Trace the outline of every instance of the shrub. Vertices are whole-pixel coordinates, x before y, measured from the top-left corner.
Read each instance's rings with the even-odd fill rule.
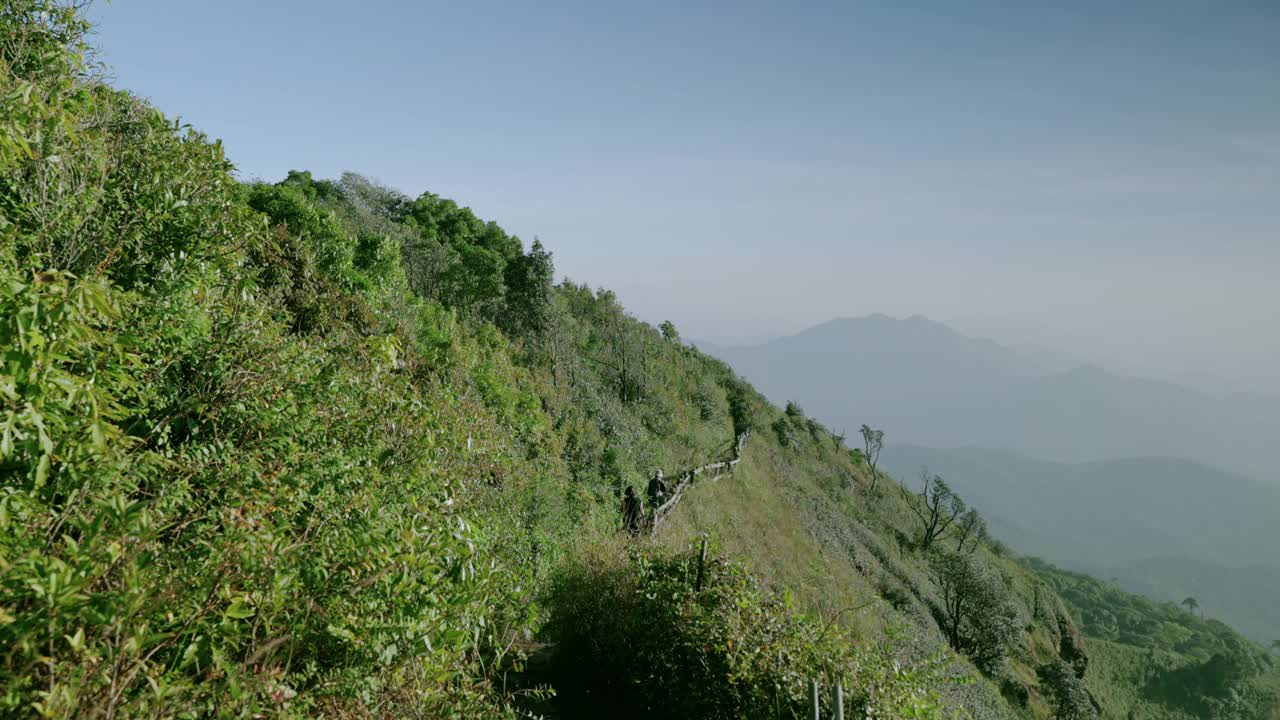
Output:
[[[184,338],[191,348],[154,370],[148,362],[182,318],[66,274],[44,273],[34,282],[0,271],[0,343],[7,351],[2,386],[11,401],[27,410],[6,420],[0,454],[6,480],[0,494],[0,596],[5,597],[0,642],[7,650],[0,676],[0,708],[9,713],[36,708],[53,715],[91,717],[104,713],[172,715],[182,709],[198,714],[231,704],[247,710],[308,713],[323,703],[346,703],[427,693],[441,706],[478,708],[486,692],[471,659],[479,656],[503,608],[501,577],[476,553],[477,537],[462,519],[443,512],[445,485],[417,450],[446,430],[419,412],[420,397],[390,372],[387,356],[370,345],[311,347],[295,342],[251,305],[234,308],[210,303],[213,336]]]
[[[1036,670],[1042,691],[1050,700],[1055,711],[1055,717],[1061,720],[1091,720],[1097,717],[1092,701],[1082,682],[1076,675],[1072,667],[1060,659],[1041,666]]]
[[[808,418],[805,423],[805,425],[811,437],[815,442],[820,441],[825,437],[830,436],[830,432],[820,423],[816,419]]]
[[[239,186],[219,146],[84,74],[78,3],[14,0],[0,14],[0,186],[0,399],[0,585],[0,716],[107,717],[303,716],[377,707],[388,715],[500,715],[486,670],[500,655],[498,635],[524,622],[509,577],[484,553],[486,537],[456,510],[463,477],[476,477],[451,388],[416,382],[401,367],[401,350],[415,351],[414,314],[382,315],[386,308],[410,308],[377,282],[360,282],[356,259],[392,279],[396,258],[378,247],[361,248],[329,212],[312,205],[320,191],[299,173],[280,186]],[[448,324],[421,335],[449,345]],[[528,402],[516,397],[512,412],[529,416]],[[408,325],[404,338],[380,330]]]
[[[797,439],[794,427],[787,416],[783,416],[774,421],[772,427],[779,445],[784,448],[791,448],[796,446]]]
[[[994,675],[1004,667],[1009,649],[1016,643],[1020,635],[1017,619],[1017,612],[1005,583],[972,555],[946,554],[935,557],[933,564],[934,577],[942,596],[942,606],[934,609],[944,633],[953,649],[969,656],[981,671]]]
[[[733,422],[735,436],[751,431],[754,427],[753,416],[749,391],[743,382],[735,378],[724,385],[729,405],[731,418]]]
[[[1012,705],[1018,708],[1026,709],[1030,701],[1030,691],[1014,677],[1004,677],[1000,683],[1000,691],[1002,696]]]
[[[900,611],[908,611],[915,603],[915,596],[900,582],[887,575],[881,577],[877,582],[877,590],[880,596],[886,600],[891,606]]]
[[[857,648],[839,627],[821,625],[805,617],[735,564],[714,560],[705,568],[702,591],[696,590],[697,558],[693,553],[651,558],[633,550],[626,560],[594,556],[564,570],[553,583],[549,635],[556,643],[562,692],[588,691],[597,702],[604,698],[617,705],[610,716],[692,718],[804,717],[808,711],[808,682],[815,677],[825,688],[841,677],[848,693],[846,708],[858,718],[942,717],[935,689],[943,681],[941,665],[900,668],[887,642]]]
[[[700,421],[707,422],[716,420],[721,414],[719,395],[720,391],[713,383],[703,381],[699,383],[692,398],[693,404],[698,409]]]

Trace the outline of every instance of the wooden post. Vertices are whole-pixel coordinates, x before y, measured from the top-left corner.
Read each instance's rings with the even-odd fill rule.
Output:
[[[843,703],[844,701],[842,683],[837,682],[835,689],[835,706],[834,710],[835,716],[835,720],[844,720],[844,712]]]
[[[810,692],[810,696],[812,708],[812,720],[820,720],[820,709],[818,689],[818,684],[816,679],[811,679]]]
[[[698,564],[696,579],[696,591],[700,592],[703,585],[704,569],[707,553],[707,539],[704,537],[701,542],[701,547]]]

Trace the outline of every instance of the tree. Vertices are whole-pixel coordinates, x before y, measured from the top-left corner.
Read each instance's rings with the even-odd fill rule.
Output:
[[[878,476],[877,469],[878,458],[882,448],[884,432],[879,429],[874,429],[864,423],[860,430],[864,443],[864,456],[869,466],[872,478],[870,488],[875,489]]]
[[[734,427],[735,437],[751,430],[753,425],[751,401],[746,385],[734,376],[723,381],[725,393],[729,404],[730,414]]]
[[[908,506],[921,523],[921,549],[927,551],[938,538],[942,536],[967,509],[965,502],[949,488],[940,475],[930,473],[929,468],[923,468],[921,475],[922,486],[918,496],[921,502],[917,503],[908,498]]]
[[[975,508],[970,508],[959,517],[955,524],[955,536],[957,540],[956,552],[961,553],[965,552],[965,543],[971,539],[968,552],[971,553],[975,551],[979,542],[987,537],[987,527],[985,521]]]
[[[660,324],[659,329],[664,339],[673,343],[680,343],[680,335],[675,325],[669,320],[665,320]]]
[[[1017,614],[1003,581],[971,555],[945,554],[936,558],[933,564],[933,576],[942,597],[942,608],[934,608],[941,628],[953,649],[969,656],[979,669],[990,674],[998,670],[1003,665],[1009,649],[1019,640],[1020,632],[1017,622]]]
[[[837,450],[841,449],[845,444],[847,437],[847,433],[843,428],[838,434],[833,432],[831,435],[833,442]]]
[[[512,259],[505,267],[505,281],[507,288],[505,299],[505,311],[499,316],[499,326],[512,337],[537,340],[544,338],[550,328],[553,309],[554,264],[550,254],[536,237],[528,253]]]
[[[309,173],[293,171],[286,180],[274,185],[258,183],[248,187],[247,200],[249,207],[265,215],[271,229],[271,241],[254,244],[249,254],[250,261],[259,271],[259,286],[280,296],[291,315],[294,330],[310,332],[328,327],[338,309],[328,298],[334,291],[351,285],[353,264],[358,244],[341,226],[331,212],[317,208],[310,198],[316,195]]]
[[[507,266],[522,257],[521,240],[507,234],[495,223],[482,221],[468,208],[458,206],[455,202],[431,193],[426,193],[396,211],[404,215],[405,224],[422,237],[413,247],[413,255],[422,255],[422,264],[436,276],[415,282],[411,274],[411,286],[429,291],[433,297],[458,310],[461,315],[497,322],[506,306]]]
[[[1052,701],[1055,712],[1055,718],[1059,720],[1089,720],[1098,717],[1084,684],[1069,665],[1060,658],[1039,667],[1036,671],[1042,691]]]
[[[460,314],[491,320],[496,319],[499,308],[504,307],[506,259],[496,251],[484,246],[463,243],[452,248],[456,260],[440,276],[442,299],[446,305],[457,308]]]
[[[1224,698],[1234,695],[1233,690],[1238,690],[1249,680],[1263,671],[1263,658],[1258,655],[1249,642],[1238,636],[1223,637],[1223,647],[1199,668],[1198,677],[1202,684],[1202,688],[1207,695]]]
[[[625,404],[640,401],[646,395],[649,350],[646,333],[641,331],[639,323],[627,315],[612,291],[599,290],[592,302],[591,337],[583,357],[589,361],[611,372],[620,401]]]
[[[1189,596],[1181,601],[1181,604],[1187,608],[1188,612],[1194,612],[1200,608],[1198,601],[1193,597]],[[1203,618],[1203,613],[1200,614]]]
[[[787,417],[783,416],[778,418],[771,426],[777,437],[779,445],[785,448],[793,447],[796,443],[796,439],[794,431],[794,427]]]

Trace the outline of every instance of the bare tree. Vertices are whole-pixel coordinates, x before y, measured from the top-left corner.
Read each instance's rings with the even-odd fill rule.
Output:
[[[871,489],[875,489],[878,476],[877,469],[878,458],[883,445],[884,430],[872,428],[864,423],[859,429],[864,441],[864,456],[871,471]]]
[[[922,486],[918,495],[920,503],[913,502],[908,497],[908,506],[922,524],[921,549],[928,550],[937,539],[943,535],[967,508],[965,502],[951,490],[940,475],[932,474],[927,468],[923,468],[921,475]]]
[[[972,540],[967,551],[971,554],[975,551],[980,541],[987,537],[987,527],[985,521],[975,508],[970,508],[959,516],[955,524],[954,536],[957,541],[956,553],[964,553],[966,542]]]
[[[831,436],[837,450],[843,447],[846,441],[847,435],[846,431],[843,429],[838,433],[832,433]]]

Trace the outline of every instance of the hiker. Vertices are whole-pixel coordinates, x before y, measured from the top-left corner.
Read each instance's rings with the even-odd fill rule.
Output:
[[[641,501],[636,495],[633,486],[628,485],[625,490],[622,507],[622,516],[624,529],[632,536],[638,535],[641,527],[642,511]]]
[[[655,510],[660,507],[666,500],[668,488],[664,480],[663,470],[656,468],[647,488],[647,492],[651,508]]]

